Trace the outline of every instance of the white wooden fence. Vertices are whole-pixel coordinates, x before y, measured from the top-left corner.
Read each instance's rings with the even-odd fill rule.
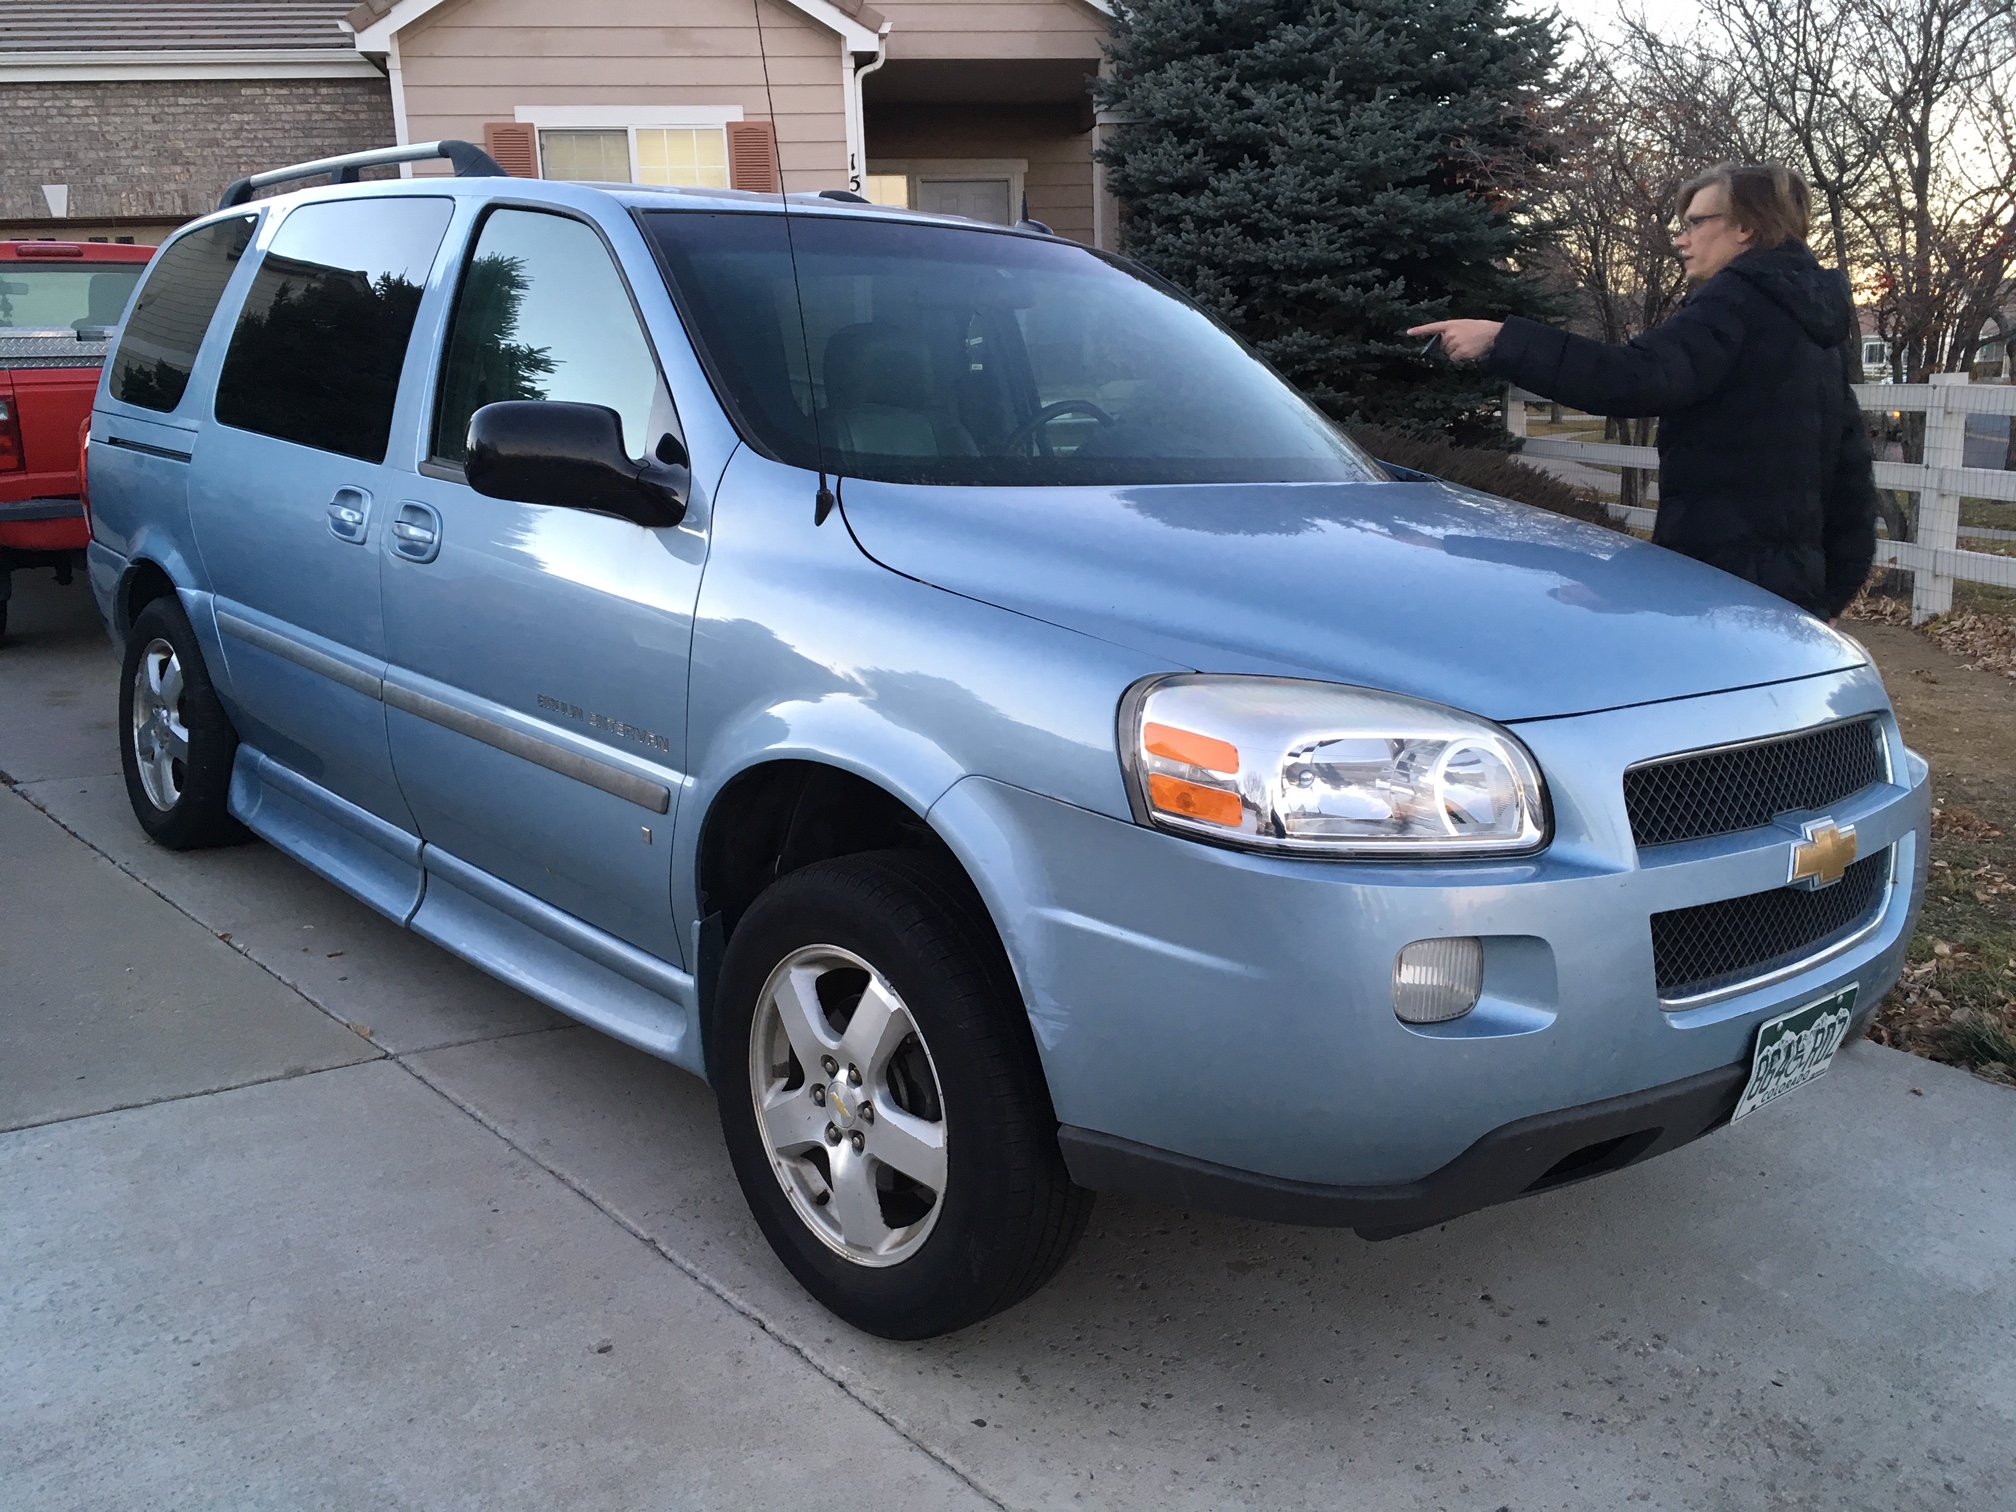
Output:
[[[2003,539],[2009,533],[1960,526],[1959,509],[1961,497],[2016,501],[2016,471],[1963,466],[1966,414],[2016,415],[2016,385],[1970,383],[1965,374],[1936,374],[1924,385],[1857,384],[1856,395],[1867,413],[1922,411],[1926,414],[1924,463],[1911,464],[1880,460],[1875,463],[1876,485],[1917,494],[1916,541],[1877,540],[1877,562],[1913,572],[1913,619],[1917,624],[1950,610],[1955,579],[2016,589],[2016,557],[1961,549],[1960,537]],[[1655,448],[1604,442],[1580,442],[1551,437],[1529,437],[1520,452],[1523,457],[1571,460],[1587,464],[1657,470],[1658,458]],[[1508,387],[1505,405],[1505,426],[1513,435],[1527,436],[1526,401],[1546,402],[1543,397]],[[1651,529],[1656,510],[1610,505],[1612,515],[1635,528]]]

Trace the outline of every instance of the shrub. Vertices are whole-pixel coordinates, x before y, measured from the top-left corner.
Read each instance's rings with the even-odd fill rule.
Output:
[[[1547,317],[1555,303],[1531,270],[1548,232],[1526,195],[1553,146],[1543,123],[1566,31],[1556,12],[1503,0],[1130,0],[1117,9],[1099,100],[1119,121],[1099,155],[1124,210],[1122,249],[1198,298],[1331,416],[1484,439],[1493,428],[1501,385],[1481,368],[1422,357],[1410,325],[1482,312]]]

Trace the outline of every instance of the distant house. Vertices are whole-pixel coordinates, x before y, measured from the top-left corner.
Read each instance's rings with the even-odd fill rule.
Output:
[[[531,176],[776,189],[778,161],[787,190],[853,189],[873,199],[1009,223],[1026,213],[1066,235],[1104,245],[1113,239],[1113,209],[1098,183],[1092,156],[1098,131],[1090,92],[1111,17],[1106,0],[877,0],[877,9],[857,0],[577,0],[561,7],[532,0],[367,0],[348,14],[358,53],[385,66],[401,140],[459,137],[484,143],[511,172]]]
[[[1982,344],[1977,352],[1972,372],[1976,380],[2007,380],[2011,371],[2012,357],[2016,357],[2016,305],[2006,305],[1985,321],[1980,333]]]
[[[4,150],[0,150],[0,237],[99,238],[155,242],[186,218],[212,209],[227,183],[259,168],[393,143],[392,94],[383,70],[359,54],[341,19],[356,0],[127,0],[5,0],[0,5],[0,114],[6,121]]]
[[[1871,329],[1865,319],[1861,336],[1861,354],[1862,380],[1868,382],[1878,382],[1887,381],[1891,374],[1891,346],[1889,342]]]
[[[803,190],[850,188],[873,199],[1007,223],[1026,214],[1082,241],[1111,246],[1117,218],[1092,157],[1101,132],[1089,89],[1101,66],[1111,0],[837,0],[369,0],[0,0],[0,106],[9,124],[0,163],[0,235],[158,240],[182,220],[211,209],[229,181],[263,168],[395,143],[455,136],[485,144],[511,172],[531,176],[776,189]]]
[[[1979,331],[1980,342],[1969,370],[1975,381],[2007,381],[2016,351],[2016,304],[1989,315]],[[1861,357],[1864,382],[1886,382],[1892,378],[1892,343],[1881,335],[1873,312],[1864,312],[1861,317]]]

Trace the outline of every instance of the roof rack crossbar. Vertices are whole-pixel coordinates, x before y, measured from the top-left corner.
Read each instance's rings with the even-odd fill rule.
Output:
[[[505,171],[484,149],[456,138],[385,148],[337,156],[265,171],[238,179],[226,188],[217,207],[222,210],[249,202],[256,190],[292,180],[331,175],[335,182],[356,182],[359,171],[368,167],[444,158],[452,163],[457,177],[506,176]]]

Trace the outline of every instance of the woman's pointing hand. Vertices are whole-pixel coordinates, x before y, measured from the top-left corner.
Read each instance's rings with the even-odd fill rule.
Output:
[[[1406,334],[1417,338],[1439,338],[1443,349],[1454,361],[1471,361],[1480,359],[1489,353],[1502,327],[1502,322],[1468,319],[1441,321],[1410,328]]]

